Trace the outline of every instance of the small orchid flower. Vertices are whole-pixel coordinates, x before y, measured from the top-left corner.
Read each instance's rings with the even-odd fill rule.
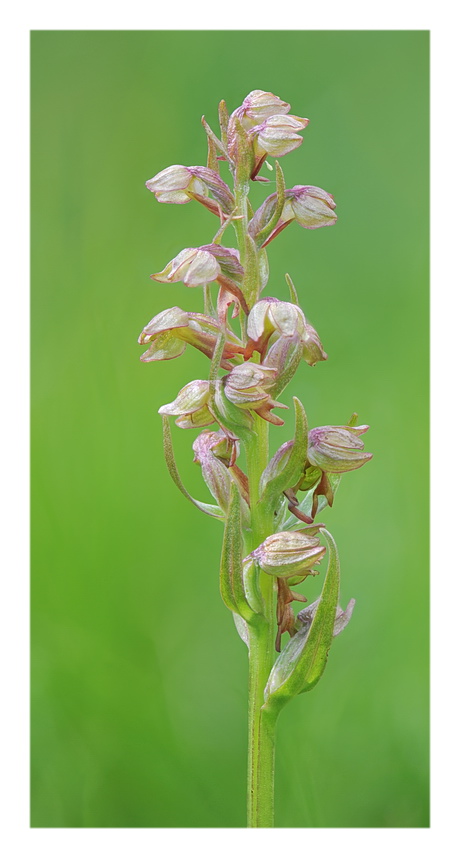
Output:
[[[271,115],[259,125],[253,127],[250,132],[250,137],[253,141],[255,155],[257,160],[268,155],[275,157],[280,157],[287,154],[300,146],[304,139],[297,132],[305,129],[309,122],[306,118],[296,116],[290,115]]]
[[[250,311],[247,328],[248,334],[248,344],[246,348],[245,356],[249,357],[255,350],[260,352],[263,360],[270,339],[274,333],[282,337],[293,337],[297,335],[302,347],[302,358],[313,367],[318,361],[327,359],[327,355],[324,350],[318,334],[311,324],[307,321],[301,308],[296,305],[273,298],[262,298]]]
[[[209,381],[203,380],[194,380],[183,387],[179,392],[175,400],[170,403],[160,407],[159,411],[160,415],[175,416],[178,418],[175,422],[181,428],[203,427],[211,424],[215,422],[215,418],[208,406],[210,401],[210,385]]]
[[[239,285],[242,281],[244,271],[239,261],[239,256],[236,250],[218,245],[212,244],[194,248],[184,248],[161,272],[151,275],[151,279],[164,283],[170,283],[183,282],[185,286],[191,287],[204,286],[215,281],[225,290],[235,296],[245,312],[249,312],[244,296]]]
[[[324,426],[313,429],[309,432],[307,456],[311,465],[319,468],[327,473],[339,474],[358,469],[372,458],[373,454],[364,452],[364,445],[359,436],[367,432],[369,426],[364,425],[356,427],[342,426]]]
[[[275,407],[287,408],[286,406],[272,399],[269,390],[276,381],[276,369],[247,362],[236,367],[223,380],[225,397],[239,408],[256,412],[259,416],[275,425],[283,425],[284,421],[270,412]]]
[[[336,205],[333,196],[319,187],[298,185],[284,191],[284,204],[278,221],[269,235],[263,242],[262,247],[266,247],[281,231],[294,221],[306,229],[314,229],[335,224],[337,220]],[[249,231],[255,238],[269,223],[275,211],[277,203],[277,194],[273,193],[266,199],[255,213],[249,224]]]
[[[314,567],[322,558],[326,552],[326,548],[322,546],[316,535],[297,531],[295,532],[286,531],[276,533],[266,538],[262,544],[251,553],[251,557],[255,560],[262,570],[268,574],[283,578],[302,577],[318,574]]]
[[[188,167],[181,165],[172,165],[159,173],[145,183],[147,188],[154,193],[157,200],[162,203],[185,204],[194,199],[200,202],[216,214],[220,214],[220,210],[227,214],[231,213],[235,206],[234,197],[229,188],[216,172],[206,167],[196,166]],[[207,197],[210,191],[215,198],[215,202]]]
[[[140,359],[144,362],[167,360],[179,357],[184,351],[187,344],[192,345],[211,359],[213,355],[216,344],[221,328],[214,318],[200,313],[184,312],[178,307],[174,307],[157,314],[141,332],[138,341],[141,345],[149,345],[148,350],[141,355]],[[229,370],[233,367],[228,360],[244,352],[244,348],[236,336],[227,329],[221,364],[222,368]]]

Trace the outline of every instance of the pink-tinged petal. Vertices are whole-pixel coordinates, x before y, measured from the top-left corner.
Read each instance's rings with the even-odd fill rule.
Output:
[[[175,400],[172,402],[160,407],[159,414],[178,416],[186,415],[202,409],[207,403],[209,399],[209,381],[203,380],[194,380],[183,387],[179,392]]]
[[[286,204],[282,214],[282,219],[286,219],[291,214],[302,227],[309,229],[313,229],[335,224],[337,217],[335,211],[336,205],[332,196],[322,189],[314,186],[296,186],[286,192]],[[289,212],[286,210],[289,206]]]
[[[187,270],[181,278],[186,286],[197,286],[206,284],[214,281],[220,274],[220,268],[218,263],[213,256],[205,251],[198,250],[193,259],[188,266]],[[185,268],[185,264],[181,266],[181,273]]]
[[[157,174],[145,183],[147,188],[154,193],[159,193],[186,189],[192,178],[188,168],[182,165],[172,165]]]
[[[243,101],[241,108],[241,119],[245,128],[255,123],[260,123],[274,115],[280,115],[289,113],[290,108],[290,104],[283,101],[272,93],[260,90],[253,90]]]

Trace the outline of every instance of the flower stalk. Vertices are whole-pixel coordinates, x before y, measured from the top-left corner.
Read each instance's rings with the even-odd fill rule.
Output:
[[[220,589],[224,605],[232,612],[237,630],[249,650],[247,827],[274,827],[275,727],[281,710],[295,695],[313,689],[323,674],[333,638],[348,624],[355,603],[352,599],[344,612],[339,605],[339,562],[336,541],[315,518],[327,504],[331,506],[343,473],[361,468],[370,458],[360,437],[369,427],[356,425],[356,413],[347,425],[310,428],[301,400],[294,396],[295,437],[282,443],[273,457],[269,457],[269,430],[285,424],[277,410],[289,407],[279,399],[301,365],[312,367],[328,358],[319,336],[301,308],[293,280],[286,274],[290,301],[261,295],[269,281],[267,248],[292,222],[311,230],[336,223],[335,201],[329,193],[310,184],[287,188],[278,159],[275,164],[275,189],[254,214],[248,198],[253,182],[271,182],[264,172],[269,157],[279,158],[300,147],[308,119],[290,114],[290,105],[268,91],[253,90],[229,116],[224,100],[219,105],[220,139],[203,116],[202,123],[209,142],[206,167],[175,165],[162,170],[145,184],[160,204],[202,204],[219,223],[210,244],[182,250],[152,279],[165,286],[177,282],[203,289],[204,313],[193,313],[174,307],[155,316],[143,329],[138,342],[149,347],[140,358],[145,364],[180,357],[188,346],[196,348],[209,363],[201,378],[187,382],[170,402],[161,406],[166,464],[177,487],[198,509],[224,523],[220,571]],[[200,430],[193,443],[194,460],[215,503],[198,501],[188,493],[174,459],[170,417],[179,428]],[[329,559],[320,597],[294,615],[293,602],[308,603],[307,595],[297,589],[308,577],[321,574],[326,553]],[[233,227],[237,248],[222,245],[228,228]],[[220,164],[226,160],[234,188],[220,176]],[[242,448],[245,454],[245,471],[238,460]],[[239,332],[233,328],[238,316]]]

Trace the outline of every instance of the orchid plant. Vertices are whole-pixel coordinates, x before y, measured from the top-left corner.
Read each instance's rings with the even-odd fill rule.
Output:
[[[229,117],[225,102],[219,103],[219,137],[202,117],[208,145],[207,166],[172,165],[145,183],[160,203],[187,204],[193,200],[207,208],[219,221],[212,243],[182,250],[162,271],[151,276],[156,282],[204,288],[204,313],[189,312],[176,306],[157,314],[140,333],[139,343],[148,347],[140,359],[146,363],[180,357],[190,344],[211,360],[206,378],[191,381],[180,390],[173,401],[159,408],[163,423],[165,457],[170,474],[180,491],[200,510],[224,524],[220,572],[220,592],[249,654],[248,827],[274,826],[274,780],[275,728],[280,711],[295,695],[312,690],[323,674],[332,640],[348,624],[355,604],[352,599],[344,611],[339,604],[339,556],[334,538],[316,518],[326,505],[332,506],[342,474],[360,468],[371,458],[361,438],[369,426],[358,424],[355,412],[347,424],[309,429],[303,404],[294,396],[295,426],[294,439],[283,442],[273,457],[269,458],[269,428],[284,425],[276,410],[288,407],[278,400],[303,360],[311,367],[327,358],[320,337],[301,309],[293,280],[286,274],[290,301],[261,296],[270,279],[266,247],[292,222],[310,230],[333,225],[337,218],[333,196],[320,188],[304,184],[286,188],[281,165],[275,161],[276,188],[254,212],[249,199],[251,184],[271,181],[260,173],[268,157],[280,158],[299,147],[309,120],[290,114],[290,105],[271,93],[255,89]],[[215,504],[195,500],[185,488],[174,460],[170,418],[181,428],[201,430],[193,443],[194,461],[199,464]],[[293,588],[318,573],[325,554],[329,556],[320,598],[294,614],[293,602],[307,603],[306,595]],[[228,228],[235,230],[237,249],[221,244]],[[230,188],[218,171],[222,162],[227,162],[234,188]],[[239,463],[244,448],[245,466]]]

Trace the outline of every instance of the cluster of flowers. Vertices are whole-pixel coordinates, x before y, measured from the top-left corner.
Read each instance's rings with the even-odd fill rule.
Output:
[[[173,416],[180,428],[206,428],[193,443],[194,455],[224,520],[228,514],[234,485],[240,496],[243,528],[250,529],[250,503],[267,501],[272,513],[273,532],[244,558],[244,579],[248,580],[248,569],[261,570],[279,581],[278,619],[279,637],[286,631],[293,637],[302,622],[311,622],[313,605],[294,619],[289,602],[303,598],[289,589],[313,573],[326,551],[318,536],[320,526],[313,524],[316,513],[326,503],[331,505],[340,474],[362,467],[370,458],[360,437],[369,428],[364,425],[321,426],[306,433],[300,453],[298,438],[283,444],[265,469],[260,484],[260,498],[251,498],[246,474],[236,465],[241,444],[254,429],[255,415],[277,426],[284,422],[273,410],[288,407],[277,401],[302,360],[311,366],[327,358],[319,336],[300,308],[292,281],[287,277],[292,302],[261,296],[269,277],[266,246],[293,221],[310,230],[336,223],[334,197],[319,187],[299,184],[287,190],[278,161],[276,165],[276,189],[254,213],[247,200],[250,181],[269,181],[259,173],[268,155],[280,158],[300,146],[308,120],[290,114],[290,105],[271,93],[254,90],[229,117],[224,101],[219,105],[220,138],[202,118],[208,141],[208,166],[170,166],[145,183],[160,203],[186,204],[195,200],[219,218],[219,228],[212,243],[183,250],[152,278],[162,284],[181,282],[188,287],[205,287],[205,313],[195,313],[173,307],[156,315],[141,332],[138,343],[148,347],[140,359],[145,362],[174,359],[182,355],[188,343],[211,359],[210,377],[191,381],[181,389],[174,400],[158,409],[163,417]],[[239,250],[220,244],[228,226],[234,226]],[[233,192],[219,174],[219,162],[226,161],[234,180]],[[337,613],[338,629],[343,627],[352,610]],[[230,320],[240,319],[240,333],[235,333]],[[215,308],[209,287],[217,282]],[[299,503],[297,494],[307,492],[306,503]],[[276,486],[276,499],[270,499],[269,488]],[[296,470],[291,467],[294,459],[300,463]],[[283,473],[290,482],[283,485]]]

